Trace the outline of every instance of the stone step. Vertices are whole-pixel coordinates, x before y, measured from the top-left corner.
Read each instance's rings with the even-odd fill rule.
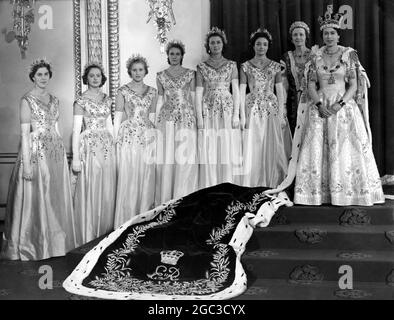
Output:
[[[365,282],[394,283],[394,250],[388,251],[364,251],[318,250],[274,249],[267,249],[265,250],[249,251],[244,253],[242,257],[242,263],[249,276],[254,279],[289,279],[294,281],[305,278],[315,280],[337,281],[340,277],[339,270],[340,266],[349,265],[353,270],[354,281]]]
[[[368,207],[351,206],[349,207],[339,207],[326,205],[318,206],[302,206],[296,205],[292,207],[280,207],[272,220],[270,225],[285,224],[290,224],[295,223],[300,224],[311,223],[326,224],[328,223],[344,225],[394,225],[394,200],[387,200],[385,204]]]
[[[256,228],[252,236],[247,245],[247,250],[255,250],[267,248],[300,249],[335,249],[358,250],[394,250],[394,225],[343,226],[332,224],[290,224],[286,225],[275,225],[264,228]]]
[[[274,279],[259,279],[255,281],[248,280],[248,289],[241,295],[232,300],[394,300],[394,286],[389,286],[385,284],[369,282],[357,282],[353,283],[353,289],[341,290],[337,281],[324,281],[317,283],[292,283],[286,280]]]

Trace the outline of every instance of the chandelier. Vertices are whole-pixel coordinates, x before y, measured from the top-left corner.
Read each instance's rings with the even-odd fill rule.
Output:
[[[157,28],[157,33],[156,38],[160,44],[160,49],[163,54],[164,52],[165,46],[168,41],[168,33],[173,25],[171,24],[176,24],[175,16],[173,12],[172,5],[174,0],[147,0],[148,5],[149,3],[150,11],[148,17],[147,24],[151,19]]]
[[[7,42],[10,42],[16,39],[18,43],[20,50],[22,59],[25,59],[28,42],[28,37],[30,33],[31,29],[31,24],[34,23],[34,8],[35,0],[10,0],[10,3],[13,4],[13,11],[12,15],[13,19],[13,31],[7,32]]]

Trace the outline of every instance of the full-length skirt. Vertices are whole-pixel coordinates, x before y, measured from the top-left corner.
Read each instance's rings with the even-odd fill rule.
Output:
[[[278,186],[283,180],[287,173],[288,161],[291,151],[291,134],[288,124],[282,127],[281,119],[275,112],[259,112],[258,110],[264,109],[266,110],[273,109],[268,106],[265,109],[258,105],[262,101],[259,99],[255,99],[253,95],[247,95],[247,103],[250,107],[250,110],[245,129],[243,133],[243,156],[244,166],[243,185],[249,187],[264,186],[273,188]]]
[[[40,141],[40,135],[33,132],[31,136],[31,145],[33,177],[32,181],[27,181],[22,178],[23,166],[20,153],[13,169],[10,181],[6,212],[5,233],[3,234],[2,257],[13,260],[40,260],[58,256],[63,256],[77,246],[75,235],[71,190],[69,176],[69,170],[65,151],[60,137],[55,135],[43,137],[47,141]],[[44,149],[43,145],[49,140],[53,148]]]
[[[295,193],[294,202],[298,204],[315,205],[326,203],[341,206],[357,205],[370,206],[376,203],[384,203],[384,196],[378,171],[369,139],[361,112],[354,100],[350,100],[340,111],[326,119],[320,117],[317,108],[312,105],[309,109],[309,115],[306,125],[305,137],[301,147],[296,176]],[[330,104],[341,99],[343,93],[336,91],[326,91],[324,95],[323,103]],[[323,93],[320,94],[323,99]]]
[[[155,153],[154,142],[147,143],[146,137],[150,135],[150,139],[156,139],[152,136],[153,130],[149,130],[143,138],[138,138],[131,129],[135,125],[127,121],[126,123],[122,124],[119,134],[122,142],[116,143],[118,171],[116,203],[115,218],[115,228],[119,226],[133,217],[154,207],[155,195]]]
[[[95,131],[86,131],[82,133],[80,150],[82,155],[82,161],[81,172],[78,173],[74,196],[74,210],[76,221],[77,238],[79,243],[83,244],[95,239],[100,236],[113,230],[115,209],[116,185],[116,156],[112,136],[108,131],[101,130]]]
[[[183,127],[181,123],[176,124],[174,121],[166,121],[162,122],[158,127],[157,154],[157,160],[156,201],[156,206],[172,199],[177,199],[195,191],[198,189],[198,172],[199,168],[198,164],[197,147],[197,131],[195,127]]]

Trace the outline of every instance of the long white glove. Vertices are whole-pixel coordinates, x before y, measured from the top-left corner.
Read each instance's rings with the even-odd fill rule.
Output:
[[[73,157],[72,162],[72,170],[75,172],[80,172],[81,170],[81,164],[79,148],[80,148],[80,137],[82,125],[83,117],[82,115],[74,115],[73,119],[73,123],[72,144]]]
[[[23,171],[22,175],[25,180],[31,181],[33,177],[33,173],[31,164],[30,159],[31,154],[30,153],[30,123],[22,123],[21,126],[21,139],[22,155]]]
[[[106,127],[109,132],[110,132],[111,136],[115,135],[114,134],[114,128],[112,120],[111,115],[109,115],[106,120]]]
[[[119,131],[123,116],[123,112],[119,111],[115,111],[114,115],[114,119],[113,132],[114,140],[117,141],[117,139]]]
[[[240,123],[240,98],[239,87],[239,83],[238,79],[233,79],[232,82],[232,87],[233,107],[233,111],[232,124],[233,128],[238,128],[238,127]]]
[[[197,123],[197,128],[199,129],[203,129],[204,127],[203,116],[204,118],[204,113],[202,99],[203,101],[203,87],[198,87],[200,86],[196,87],[195,96],[196,111]]]
[[[157,99],[156,108],[155,121],[152,122],[154,123],[156,127],[158,123],[158,118],[160,114],[161,109],[164,103],[164,99],[162,95],[158,95]]]
[[[280,82],[275,84],[276,95],[278,99],[279,107],[279,114],[281,121],[281,122],[283,128],[286,124],[288,122],[286,121],[287,115],[287,113],[284,102],[285,102],[284,97],[284,89],[282,83],[281,84]]]
[[[245,128],[246,124],[245,108],[246,100],[246,89],[247,85],[245,84],[240,84],[240,90],[239,88],[240,94],[240,127],[242,131]]]

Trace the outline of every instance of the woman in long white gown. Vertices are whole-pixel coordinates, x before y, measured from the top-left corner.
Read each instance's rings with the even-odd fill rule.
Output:
[[[22,97],[20,104],[21,148],[11,176],[7,202],[5,228],[2,244],[2,258],[14,260],[40,260],[58,256],[63,256],[77,246],[75,235],[73,209],[68,165],[65,148],[58,129],[59,111],[59,100],[47,91],[46,87],[52,75],[51,65],[44,58],[32,62],[29,77],[34,84],[33,88]]]
[[[369,81],[354,49],[338,45],[341,14],[332,15],[332,11],[327,11],[324,19],[320,18],[322,36],[325,44],[321,49],[312,49],[312,60],[307,65],[309,95],[311,99],[299,105],[297,124],[288,176],[278,188],[268,193],[275,193],[289,186],[292,181],[296,176],[294,203],[308,205],[319,205],[326,203],[341,206],[359,205],[366,206],[384,202],[384,196],[378,171],[372,150],[371,135],[368,118],[368,109],[367,88]]]
[[[250,187],[263,186],[276,188],[286,175],[291,149],[291,135],[285,112],[281,70],[281,65],[265,56],[272,41],[271,34],[265,29],[259,29],[251,35],[250,43],[255,53],[254,57],[241,65],[240,75],[241,127],[243,131],[243,156],[244,166],[243,185]],[[250,87],[250,93],[246,95],[246,86]]]
[[[155,112],[157,97],[157,90],[145,84],[143,80],[148,72],[148,67],[146,59],[139,55],[135,55],[127,61],[127,69],[132,81],[125,85],[119,88],[116,103],[116,108],[114,122],[114,135],[116,142],[118,169],[118,176],[116,201],[115,220],[114,224],[116,228],[133,217],[154,207],[155,191],[155,187],[156,137],[154,125]],[[124,114],[126,114],[127,119],[122,122]]]
[[[236,63],[223,57],[223,51],[227,43],[225,32],[214,26],[206,35],[205,47],[209,56],[208,60],[197,65],[196,100],[197,115],[200,170],[200,189],[225,182],[231,182],[237,184],[241,184],[242,166],[242,147],[241,134],[239,126],[239,88],[238,71]]]
[[[106,81],[102,65],[95,63],[91,63],[86,66],[82,77],[84,84],[88,85],[88,89],[74,102],[74,118],[72,143],[73,147],[73,153],[72,170],[77,176],[75,189],[73,197],[76,221],[77,239],[81,245],[95,239],[100,236],[113,230],[115,205],[116,185],[116,160],[115,147],[113,139],[113,127],[111,115],[111,109],[112,99],[101,90]]]
[[[156,113],[157,117],[158,140],[157,149],[157,162],[156,205],[160,204],[172,199],[176,199],[193,192],[197,190],[198,185],[197,131],[195,105],[195,71],[182,66],[183,59],[185,52],[185,46],[180,40],[174,40],[169,42],[166,48],[168,62],[171,66],[157,74],[158,101]]]

